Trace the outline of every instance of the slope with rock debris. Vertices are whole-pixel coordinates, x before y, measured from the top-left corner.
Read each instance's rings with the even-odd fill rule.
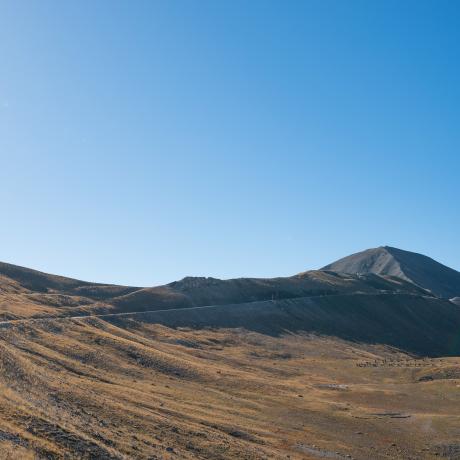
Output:
[[[396,276],[430,291],[439,297],[450,298],[460,296],[460,272],[446,266],[424,255],[387,246],[384,246],[363,251],[343,258],[324,267],[322,269],[352,274],[372,274]]]

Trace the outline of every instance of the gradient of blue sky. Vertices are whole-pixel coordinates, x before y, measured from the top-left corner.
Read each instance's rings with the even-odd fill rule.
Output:
[[[194,274],[221,277],[286,275],[321,266],[348,253],[385,244],[425,253],[460,270],[460,155],[460,4],[455,1],[203,1],[49,1],[5,1],[0,1],[0,189],[1,197],[0,260],[83,279],[150,286]]]

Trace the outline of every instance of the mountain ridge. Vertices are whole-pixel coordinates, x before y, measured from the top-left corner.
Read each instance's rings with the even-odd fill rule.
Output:
[[[373,294],[384,292],[402,292],[426,295],[424,290],[400,278],[388,275],[378,275],[371,273],[364,275],[350,275],[324,271],[312,270],[289,277],[267,278],[239,278],[224,280],[208,277],[186,277],[181,280],[159,286],[149,287],[135,287],[87,282],[45,273],[9,264],[0,263],[0,320],[18,319],[28,317],[70,316],[141,311],[173,308],[189,308],[199,306],[245,303],[256,301],[276,300],[323,295],[346,294],[357,292]]]
[[[7,264],[0,264],[0,319],[3,327],[9,327],[16,319],[28,325],[29,320],[79,319],[103,317],[108,321],[124,324],[138,318],[144,321],[156,321],[167,326],[201,328],[241,328],[269,335],[303,332],[340,337],[344,339],[402,347],[411,352],[436,355],[458,353],[460,345],[452,348],[456,332],[460,326],[460,310],[457,303],[443,298],[426,289],[426,280],[416,283],[412,274],[429,276],[412,260],[436,267],[438,275],[450,270],[427,257],[388,247],[368,250],[348,257],[319,270],[311,270],[289,277],[267,278],[238,278],[225,280],[209,277],[188,277],[164,285],[151,287],[130,287],[87,282],[58,276]]]
[[[365,274],[372,273],[380,275],[389,275],[398,277],[430,291],[435,295],[442,298],[454,298],[460,296],[460,273],[453,269],[442,264],[427,256],[389,246],[380,246],[349,255],[325,266],[321,269],[353,274]]]

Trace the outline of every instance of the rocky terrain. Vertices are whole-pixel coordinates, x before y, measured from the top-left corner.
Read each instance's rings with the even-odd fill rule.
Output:
[[[460,306],[428,285],[406,275],[420,272],[419,267],[398,274],[393,261],[374,260],[375,250],[371,250],[371,260],[337,272],[335,263],[319,271],[310,271],[286,278],[220,280],[212,278],[188,278],[159,287],[146,288],[106,285],[64,278],[6,264],[0,264],[0,459],[177,459],[181,458],[236,459],[403,459],[460,458]],[[445,292],[456,292],[455,277],[443,281]],[[431,261],[423,271],[429,273]]]
[[[324,267],[323,270],[330,270],[352,274],[361,273],[366,274],[371,273],[395,276],[427,289],[437,296],[449,299],[460,296],[460,273],[435,261],[427,256],[387,246],[371,249],[348,256]]]
[[[225,329],[172,328],[127,318],[121,326],[96,318],[77,319],[44,320],[26,325],[15,325],[1,330],[0,452],[3,458],[171,459],[181,458],[314,459],[318,458],[357,459],[408,459],[459,458],[460,362],[458,358],[429,358],[384,345],[375,345],[313,334],[284,334],[277,337],[237,328]]]

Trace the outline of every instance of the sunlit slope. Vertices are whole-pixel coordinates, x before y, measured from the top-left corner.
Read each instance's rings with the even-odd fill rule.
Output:
[[[391,247],[385,246],[364,251],[348,256],[324,267],[323,270],[330,270],[352,274],[363,273],[361,274],[373,273],[381,275],[390,275],[399,277],[431,291],[435,295],[446,298],[460,297],[460,272],[441,264],[427,256]]]
[[[453,458],[458,444],[460,363],[458,358],[416,358],[393,348],[349,341],[327,336],[285,334],[276,337],[237,329],[176,329],[130,320],[122,328],[98,318],[47,320],[17,324],[0,330],[0,459],[7,459],[136,459],[281,459],[349,458],[364,459]]]
[[[318,271],[310,271],[291,277],[266,279],[244,278],[225,280],[210,278],[189,277],[163,286],[143,288],[92,283],[48,274],[29,269],[8,264],[0,264],[0,320],[6,320],[31,317],[68,316],[167,309],[172,308],[186,308],[205,305],[215,305],[325,295],[360,292],[375,293],[384,291],[426,294],[423,290],[404,280],[394,277],[371,275],[360,276]]]

